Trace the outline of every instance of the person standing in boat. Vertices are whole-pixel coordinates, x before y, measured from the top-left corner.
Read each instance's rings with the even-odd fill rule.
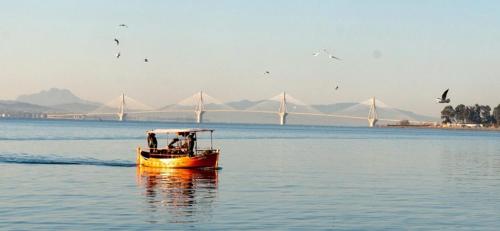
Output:
[[[172,139],[172,140],[168,145],[168,149],[172,149],[176,148],[174,146],[175,142],[176,144],[179,140],[180,139],[176,137]]]
[[[179,136],[180,134],[182,140],[181,143],[181,147],[182,149],[186,149],[187,151],[188,147],[188,137],[187,139],[188,133],[179,133]]]
[[[149,133],[147,140],[148,141],[148,145],[150,149],[150,153],[156,153],[157,151],[157,140],[155,136],[155,133]]]
[[[190,133],[187,137],[187,144],[188,154],[190,157],[194,156],[194,145],[196,140],[195,133]]]

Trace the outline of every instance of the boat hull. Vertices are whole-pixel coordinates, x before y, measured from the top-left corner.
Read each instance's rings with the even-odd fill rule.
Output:
[[[146,157],[141,154],[141,148],[137,148],[137,164],[141,166],[160,168],[218,168],[218,162],[219,152],[218,150],[214,152],[207,154],[198,155],[193,157],[185,156],[173,158],[162,158]]]

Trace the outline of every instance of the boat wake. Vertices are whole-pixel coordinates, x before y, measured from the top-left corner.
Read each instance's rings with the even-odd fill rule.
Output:
[[[61,136],[45,137],[41,137],[35,136],[37,137],[0,137],[0,141],[67,141],[65,140],[74,141],[82,140],[84,141],[105,140],[134,140],[143,139],[143,137],[135,136],[129,136],[107,137],[65,137]]]
[[[135,167],[136,163],[124,160],[101,160],[93,158],[68,158],[57,156],[50,156],[32,155],[21,153],[17,153],[15,154],[0,154],[0,163],[28,164],[37,164],[58,165],[84,165],[99,166],[122,167]]]

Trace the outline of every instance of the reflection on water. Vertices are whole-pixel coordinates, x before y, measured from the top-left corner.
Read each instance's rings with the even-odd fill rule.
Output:
[[[211,214],[212,206],[216,198],[217,190],[218,175],[217,170],[211,169],[172,169],[154,168],[139,166],[137,168],[137,180],[139,185],[144,188],[144,193],[151,223],[155,223],[166,219],[170,222],[181,223],[186,223],[209,219]]]

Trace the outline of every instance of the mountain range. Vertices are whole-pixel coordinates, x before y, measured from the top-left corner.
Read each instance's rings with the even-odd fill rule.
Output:
[[[94,111],[98,108],[103,108],[103,104],[82,99],[66,89],[51,88],[34,94],[20,95],[15,101],[9,100],[0,101],[0,113],[11,112],[46,113],[86,113]],[[368,112],[371,104],[367,101],[358,103],[350,102],[316,105],[307,105],[287,95],[287,111],[292,114],[297,113],[330,114],[359,117],[367,117]],[[255,101],[243,100],[224,103],[207,100],[204,105],[205,110],[218,110],[225,109],[246,110],[255,112],[260,111],[278,111],[280,107],[280,100],[278,96],[276,99],[261,100]],[[270,114],[266,115],[251,113],[206,113],[206,121],[219,122],[229,121],[261,123],[274,122],[276,115]],[[432,117],[388,106],[382,102],[377,100],[376,103],[379,118],[399,120],[406,119],[412,121],[437,121],[437,118]],[[189,110],[194,110],[194,102],[185,102],[164,106],[159,110],[172,110],[176,109]],[[350,123],[348,119],[328,119],[315,117],[314,122],[322,120],[329,122],[334,121],[346,122]],[[295,121],[298,123],[303,123],[311,120],[307,115],[303,121],[297,120],[296,116],[289,116],[289,121]],[[186,118],[191,116],[188,112]],[[115,109],[108,109],[112,111]]]
[[[24,108],[16,107],[16,105],[12,105],[11,109],[18,111],[27,110],[36,112],[37,106],[42,106],[43,110],[37,112],[62,112],[85,113],[92,111],[103,105],[100,103],[94,102],[82,99],[75,95],[69,90],[65,89],[51,88],[51,89],[32,94],[21,95],[16,98],[17,102],[23,103]]]
[[[34,104],[44,106],[51,106],[69,104],[75,104],[75,103],[79,104],[100,105],[100,103],[93,102],[81,99],[75,95],[69,90],[65,89],[51,88],[51,89],[32,94],[21,95],[17,97],[16,101]]]

